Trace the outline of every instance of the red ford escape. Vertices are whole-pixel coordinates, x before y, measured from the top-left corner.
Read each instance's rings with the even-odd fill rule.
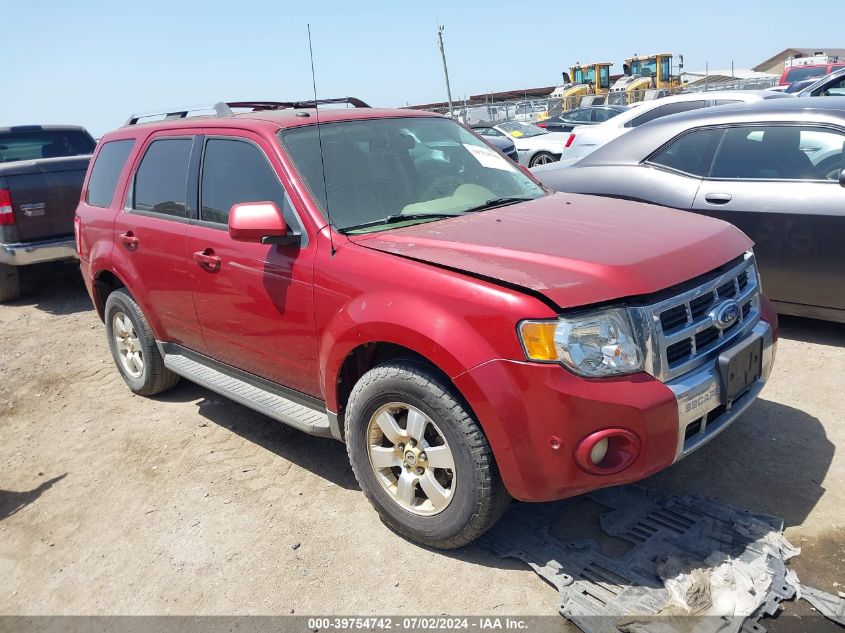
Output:
[[[511,500],[548,501],[643,478],[678,461],[729,426],[755,400],[771,370],[777,339],[776,316],[761,291],[750,240],[735,227],[714,219],[629,201],[548,192],[529,174],[453,120],[421,111],[372,109],[352,98],[353,109],[319,109],[312,103],[218,103],[209,117],[182,110],[152,122],[136,116],[100,141],[87,175],[76,219],[78,249],[87,288],[103,320],[116,366],[132,392],[150,396],[172,388],[181,376],[306,433],[343,440],[360,487],[389,527],[419,543],[444,548],[459,547],[478,537],[500,517]]]

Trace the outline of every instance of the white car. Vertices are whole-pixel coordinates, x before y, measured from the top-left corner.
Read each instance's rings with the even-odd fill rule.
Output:
[[[764,90],[728,90],[680,94],[645,102],[602,123],[588,126],[578,126],[573,129],[567,139],[559,167],[572,164],[583,158],[608,142],[645,123],[668,115],[708,107],[744,102],[748,103],[774,98],[795,98],[791,95]]]
[[[559,160],[569,137],[569,133],[560,133],[550,132],[531,124],[515,121],[509,121],[495,124],[481,124],[472,126],[474,131],[483,137],[503,137],[512,140],[517,150],[519,163],[527,167],[531,167],[554,163]]]

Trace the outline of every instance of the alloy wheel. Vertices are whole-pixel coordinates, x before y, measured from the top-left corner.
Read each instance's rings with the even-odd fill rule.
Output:
[[[125,313],[117,311],[113,316],[112,321],[113,335],[120,363],[124,371],[133,378],[138,378],[142,375],[144,368],[144,361],[142,348],[131,319]]]
[[[456,479],[453,455],[445,437],[431,418],[415,407],[405,403],[393,402],[380,407],[371,417],[367,431],[369,461],[377,479],[383,488],[400,507],[417,515],[428,516],[438,514],[447,508],[453,499],[456,488]]]

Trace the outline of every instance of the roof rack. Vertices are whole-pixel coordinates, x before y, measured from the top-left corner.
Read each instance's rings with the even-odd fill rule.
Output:
[[[216,116],[223,117],[230,117],[235,115],[233,109],[247,109],[254,112],[293,109],[315,108],[320,105],[333,104],[347,104],[359,108],[370,108],[368,104],[355,97],[334,98],[299,101],[252,101],[230,102],[218,102],[212,105],[185,107],[170,111],[162,111],[131,114],[124,125],[124,127],[136,125],[144,119],[159,117],[164,120],[186,118],[193,113],[213,111]]]

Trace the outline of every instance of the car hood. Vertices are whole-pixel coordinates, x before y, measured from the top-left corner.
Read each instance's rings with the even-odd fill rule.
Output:
[[[642,203],[574,194],[559,193],[531,201],[467,215],[370,234],[349,237],[352,241],[364,247],[447,268],[540,293],[560,308],[574,307],[656,292],[710,271],[740,255],[753,245],[751,240],[735,227],[720,220]]]

